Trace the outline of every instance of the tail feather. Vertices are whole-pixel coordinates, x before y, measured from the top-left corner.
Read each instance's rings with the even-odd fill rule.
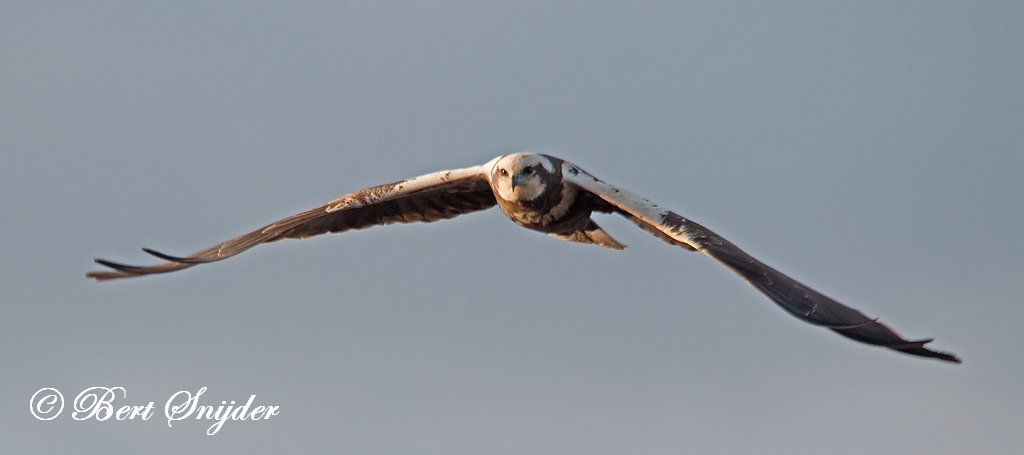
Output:
[[[615,250],[621,250],[627,247],[613,238],[591,219],[581,230],[567,234],[551,233],[552,236],[565,240],[579,243],[590,244],[596,244],[603,247]]]

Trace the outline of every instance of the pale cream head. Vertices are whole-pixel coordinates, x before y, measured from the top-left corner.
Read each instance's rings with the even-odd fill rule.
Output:
[[[522,152],[501,157],[495,164],[491,171],[490,179],[492,187],[498,196],[506,201],[513,202],[534,200],[546,190],[545,176],[554,173],[554,166],[545,156],[528,152]]]

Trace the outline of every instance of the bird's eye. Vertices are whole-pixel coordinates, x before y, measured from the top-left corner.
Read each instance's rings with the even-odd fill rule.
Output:
[[[501,169],[500,172],[502,176],[508,176],[508,171],[505,169]]]
[[[524,168],[522,172],[523,175],[527,175],[532,174],[533,170],[534,170],[532,166],[528,166]]]

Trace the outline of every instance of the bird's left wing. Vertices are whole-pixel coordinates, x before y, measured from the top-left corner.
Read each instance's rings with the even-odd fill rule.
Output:
[[[259,244],[272,242],[285,238],[302,238],[393,223],[430,222],[492,207],[497,203],[486,177],[492,163],[479,166],[437,172],[389,184],[368,188],[348,194],[322,205],[288,217],[233,239],[184,257],[175,257],[144,248],[146,252],[166,261],[150,266],[133,266],[100,259],[94,261],[113,270],[87,272],[86,276],[97,281],[174,271],[200,264],[226,259]]]
[[[715,259],[735,272],[789,313],[809,323],[826,327],[849,338],[865,343],[889,348],[909,354],[960,363],[960,359],[953,354],[931,350],[924,346],[933,339],[907,340],[885,325],[814,290],[758,260],[712,231],[671,211],[662,208],[628,191],[614,187],[592,176],[576,166],[566,162],[562,170],[563,178],[568,182],[599,197],[614,206],[616,210],[642,228],[670,243],[692,250],[697,250]]]

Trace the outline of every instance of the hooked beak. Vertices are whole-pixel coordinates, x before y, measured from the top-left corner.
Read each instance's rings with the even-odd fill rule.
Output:
[[[527,179],[520,173],[515,173],[511,178],[511,189],[514,191],[515,188],[523,182],[523,181]]]

